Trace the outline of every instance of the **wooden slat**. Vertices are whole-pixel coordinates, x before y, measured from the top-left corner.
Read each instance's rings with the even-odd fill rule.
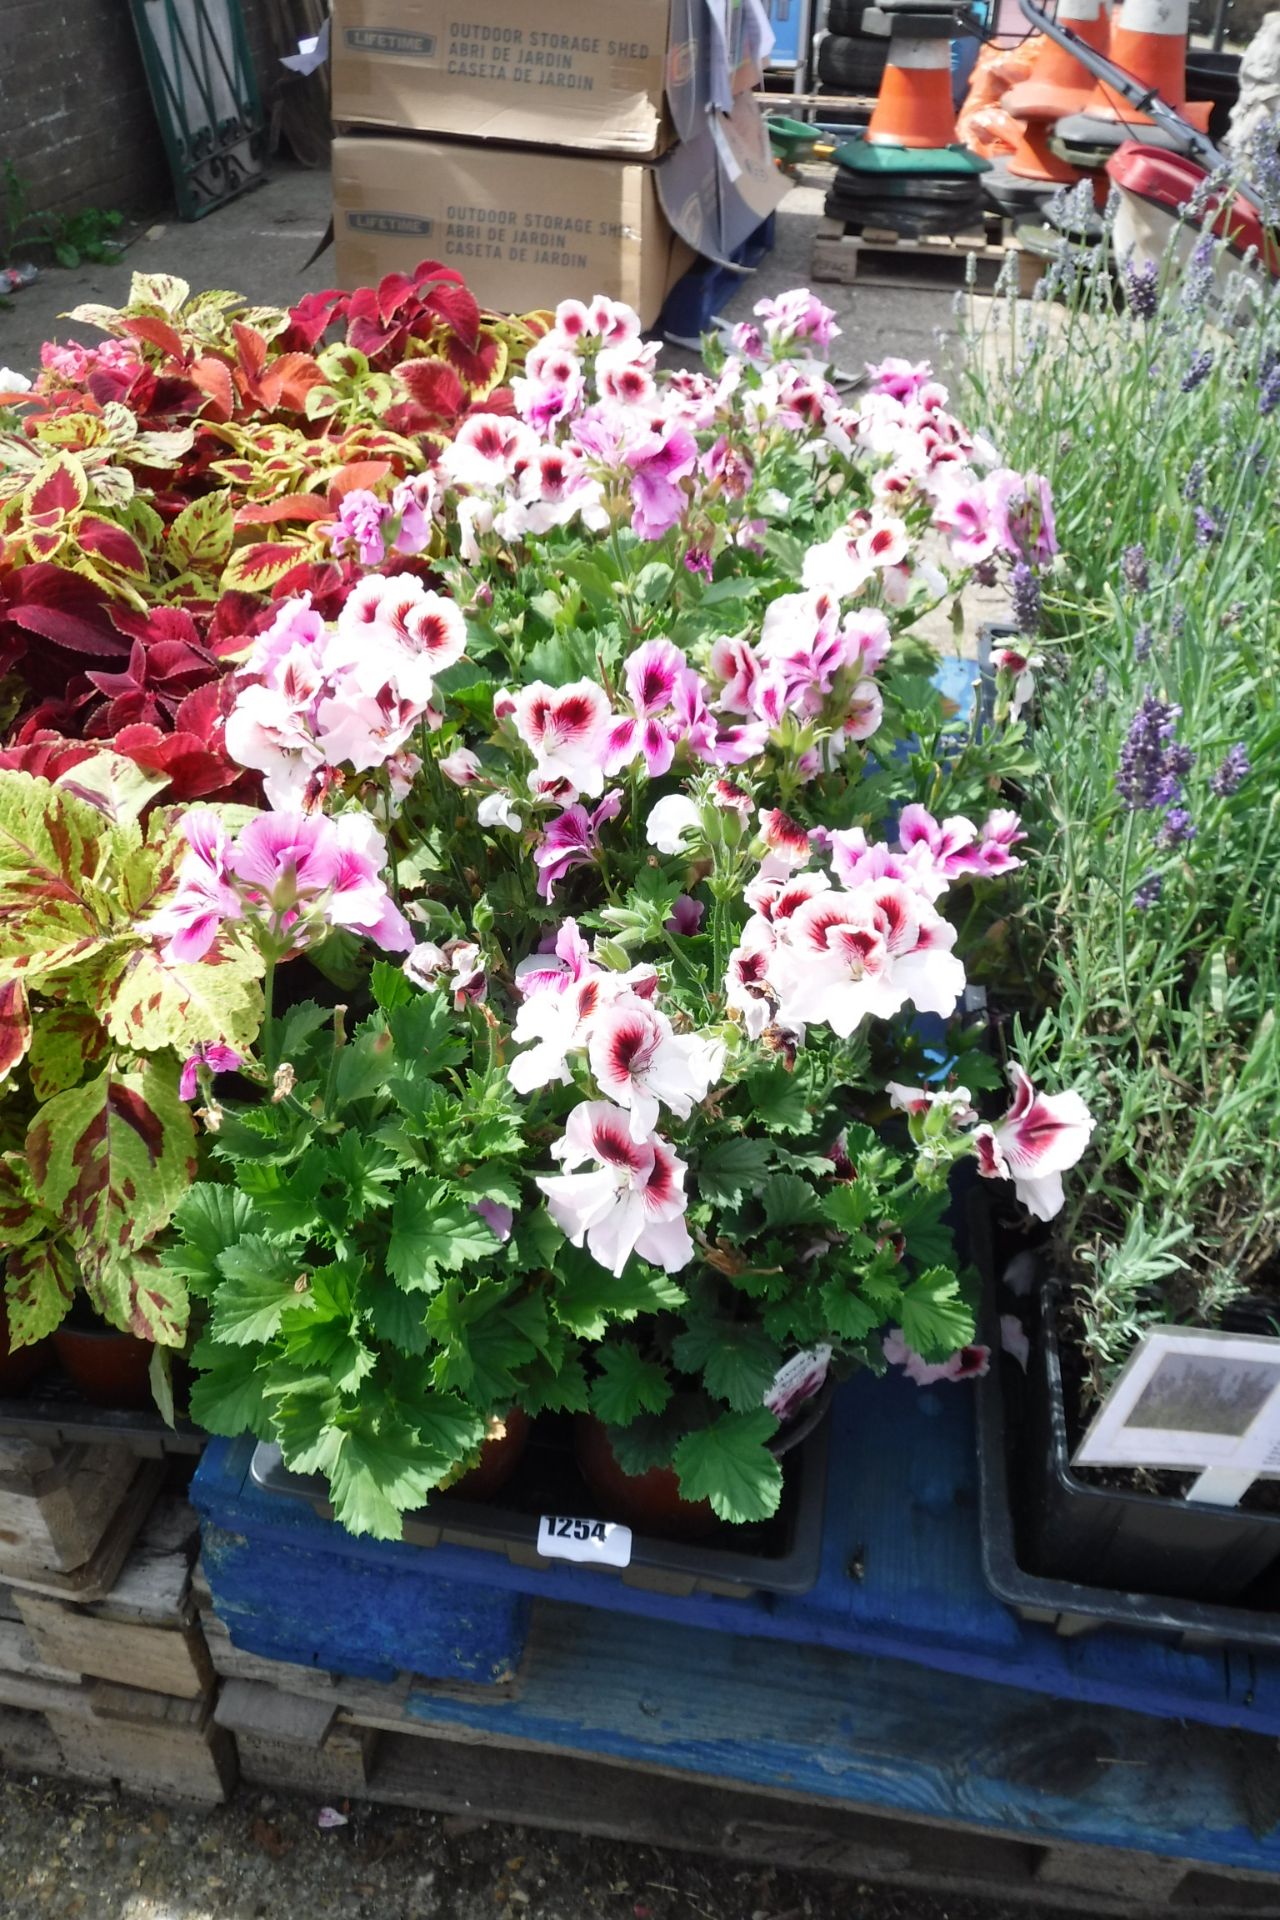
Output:
[[[286,1788],[332,1799],[369,1797],[372,1774],[381,1735],[376,1730],[335,1727],[319,1747],[309,1747],[297,1742],[271,1739],[241,1730],[236,1736],[241,1776],[245,1781],[277,1790]]]
[[[215,1684],[215,1673],[199,1626],[157,1627],[138,1622],[98,1618],[92,1610],[75,1607],[46,1596],[27,1594],[18,1596],[22,1614],[40,1658],[53,1667],[178,1697],[195,1698],[211,1693]]]
[[[218,1724],[238,1734],[246,1733],[267,1739],[291,1742],[312,1749],[319,1748],[329,1731],[337,1710],[336,1700],[314,1700],[251,1681],[237,1679],[224,1682],[214,1711]]]
[[[16,1574],[47,1570],[64,1573],[83,1564],[94,1554],[126,1497],[137,1467],[132,1455],[122,1448],[105,1448],[81,1458],[72,1472],[65,1475],[56,1467],[36,1477],[37,1490],[17,1491],[0,1484],[0,1578],[13,1578]]]
[[[65,1570],[19,1565],[0,1559],[0,1581],[13,1588],[88,1603],[104,1599],[113,1589],[125,1560],[163,1482],[165,1470],[163,1461],[132,1462],[134,1476],[110,1523],[91,1555],[82,1564]]]
[[[1028,293],[1043,273],[1045,261],[1003,243],[993,245],[985,230],[910,239],[867,227],[859,234],[848,234],[839,219],[820,220],[813,245],[811,272],[813,279],[850,286],[863,279],[887,286],[944,289],[964,285],[972,260],[979,285],[990,289],[1013,256],[1018,261],[1019,293]]]
[[[43,1713],[0,1706],[0,1765],[16,1772],[57,1773],[62,1771],[61,1751]]]
[[[224,1802],[234,1785],[237,1765],[234,1739],[208,1717],[203,1727],[176,1723],[171,1719],[140,1720],[92,1715],[83,1719],[52,1711],[47,1716],[62,1755],[64,1771],[99,1784],[110,1781],[152,1797],[185,1804],[210,1805]],[[179,1708],[184,1703],[168,1702],[170,1707]]]
[[[32,1680],[52,1680],[61,1684],[79,1685],[80,1669],[66,1666],[54,1660],[37,1643],[21,1620],[11,1621],[0,1621],[0,1672],[18,1674]]]

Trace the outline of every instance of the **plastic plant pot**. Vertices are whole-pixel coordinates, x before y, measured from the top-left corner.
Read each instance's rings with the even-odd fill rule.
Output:
[[[34,1379],[48,1364],[51,1358],[51,1347],[47,1339],[28,1346],[13,1348],[10,1343],[7,1315],[0,1311],[0,1397],[18,1398],[24,1394]]]
[[[527,1446],[533,1423],[522,1409],[514,1406],[505,1417],[501,1432],[492,1435],[484,1442],[478,1463],[443,1490],[460,1498],[478,1501],[489,1500],[506,1485],[516,1470]]]
[[[152,1345],[106,1325],[80,1325],[66,1322],[51,1335],[59,1362],[84,1399],[94,1406],[121,1409],[145,1409],[153,1406],[149,1374]]]

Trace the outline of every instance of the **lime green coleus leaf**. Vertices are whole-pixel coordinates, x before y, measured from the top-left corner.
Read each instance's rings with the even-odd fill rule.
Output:
[[[972,1309],[962,1296],[958,1276],[948,1268],[938,1267],[925,1272],[903,1289],[901,1301],[901,1326],[905,1343],[929,1363],[938,1363],[973,1340],[975,1327]]]
[[[159,938],[111,955],[101,969],[99,1007],[108,1032],[121,1045],[143,1053],[171,1048],[184,1057],[203,1043],[220,1042],[244,1053],[253,1045],[263,1020],[262,961],[254,949],[219,941],[200,961],[179,961],[167,956],[165,940]]]
[[[30,1245],[7,1251],[5,1270],[5,1293],[10,1345],[15,1348],[31,1345],[46,1337],[59,1325],[73,1302],[77,1278],[75,1262],[60,1240],[43,1238]]]
[[[169,784],[168,776],[144,770],[125,755],[107,748],[76,764],[53,783],[61,790],[86,801],[113,823],[126,824],[137,819],[147,804]]]
[[[683,1495],[690,1500],[708,1499],[719,1518],[737,1524],[766,1519],[778,1509],[782,1488],[782,1465],[768,1449],[767,1442],[777,1430],[778,1422],[766,1409],[760,1408],[750,1412],[724,1414],[707,1426],[685,1435],[674,1448],[673,1461]]]
[[[111,847],[112,826],[95,806],[41,779],[21,772],[0,772],[0,979],[22,977],[31,984],[101,951],[110,929],[111,909],[100,884]]]
[[[28,1054],[33,1036],[32,1014],[25,986],[19,978],[0,982],[0,1083],[4,1080]]]
[[[172,1345],[185,1318],[185,1291],[149,1272],[136,1252],[167,1222],[195,1172],[195,1137],[191,1114],[177,1095],[176,1067],[152,1061],[122,1066],[112,1063],[93,1080],[55,1096],[41,1108],[26,1135],[26,1153],[37,1200],[58,1218],[91,1297],[113,1323]]]
[[[85,1009],[72,1006],[60,1007],[45,1006],[35,1022],[27,1065],[33,1091],[38,1101],[46,1101],[58,1093],[77,1084],[84,1076],[86,1069],[101,1059],[108,1046],[108,1037],[97,1019]]]
[[[58,1219],[39,1204],[25,1159],[17,1153],[0,1154],[0,1251],[9,1254],[43,1235],[55,1233],[58,1229]]]

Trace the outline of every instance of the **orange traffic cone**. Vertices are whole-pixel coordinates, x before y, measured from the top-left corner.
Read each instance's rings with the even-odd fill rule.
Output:
[[[921,149],[939,149],[954,145],[956,134],[952,86],[950,41],[945,38],[920,38],[894,30],[890,39],[886,65],[876,105],[864,137],[869,144]]]
[[[1212,102],[1186,102],[1186,50],[1189,27],[1189,0],[1126,0],[1111,29],[1110,60],[1146,86],[1199,130],[1206,131]],[[1149,118],[1113,90],[1101,79],[1078,110],[1090,117],[1120,123],[1149,123]]]
[[[1066,115],[1081,112],[1093,92],[1093,78],[1074,55],[1052,39],[1045,39],[1029,79],[1010,89],[1001,104],[1024,127],[1022,136],[1008,162],[1009,173],[1021,178],[1071,184],[1082,177],[1079,170],[1050,151],[1048,137],[1053,124]],[[1111,30],[1105,0],[1059,0],[1055,18],[1092,48],[1106,54]]]

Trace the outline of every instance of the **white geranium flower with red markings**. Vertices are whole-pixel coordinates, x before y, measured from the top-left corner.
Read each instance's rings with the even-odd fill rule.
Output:
[[[517,734],[534,755],[537,773],[544,778],[568,780],[579,793],[595,798],[602,792],[604,777],[603,765],[612,717],[608,699],[600,685],[585,678],[557,689],[539,680],[519,690],[513,698],[513,721]]]
[[[725,1051],[720,1043],[695,1034],[677,1034],[666,1016],[649,1004],[627,998],[606,1006],[595,1020],[588,1043],[588,1059],[597,1084],[610,1099],[629,1110],[632,1138],[644,1140],[656,1125],[662,1105],[684,1120],[704,1098],[722,1071]]]
[[[463,421],[454,439],[441,453],[439,465],[445,479],[456,484],[485,491],[503,491],[510,480],[518,478],[524,467],[538,458],[539,440],[533,429],[520,420],[507,415],[475,414]]]
[[[684,1220],[687,1203],[684,1187],[686,1165],[661,1138],[634,1140],[626,1111],[604,1100],[580,1103],[568,1117],[564,1135],[550,1150],[566,1171],[536,1179],[553,1219],[575,1247],[585,1245],[597,1262],[619,1277],[633,1252],[672,1273],[683,1268],[693,1256],[694,1247]]]
[[[919,1011],[950,1015],[965,985],[963,967],[950,951],[957,933],[921,895],[899,881],[886,880],[851,891],[822,892],[798,908],[786,924],[786,936],[776,949],[770,977],[778,993],[782,1022],[827,1023],[840,1037],[849,1037],[866,1017],[892,1018],[909,1000]]]
[[[1040,1093],[1022,1067],[1015,1062],[1008,1069],[1015,1093],[1010,1109],[997,1124],[978,1126],[973,1137],[979,1172],[983,1177],[1012,1180],[1017,1196],[1035,1218],[1046,1221],[1055,1217],[1065,1203],[1062,1174],[1076,1165],[1086,1151],[1095,1123],[1080,1095],[1073,1090],[1053,1096]]]

